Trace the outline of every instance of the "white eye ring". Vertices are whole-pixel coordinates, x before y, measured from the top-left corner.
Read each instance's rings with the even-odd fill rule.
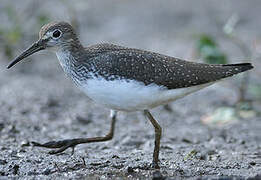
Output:
[[[52,32],[52,37],[55,39],[57,39],[61,37],[62,33],[59,29],[57,29]]]

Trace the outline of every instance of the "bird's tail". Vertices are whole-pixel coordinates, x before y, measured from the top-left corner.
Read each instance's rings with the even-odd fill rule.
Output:
[[[230,73],[228,73],[232,75],[236,74],[252,69],[253,67],[251,63],[240,63],[236,64],[226,64],[222,65],[223,67],[227,69]]]
[[[192,85],[197,85],[212,82],[235,75],[248,70],[252,69],[254,67],[250,64],[252,63],[240,63],[238,64],[222,64],[214,65],[210,64],[200,65],[196,68],[195,69],[195,75],[197,79],[193,81],[194,80],[190,81],[194,84]]]

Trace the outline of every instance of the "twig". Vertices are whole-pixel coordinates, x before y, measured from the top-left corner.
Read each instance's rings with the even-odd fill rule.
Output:
[[[252,53],[250,49],[245,42],[243,42],[240,38],[235,35],[234,31],[235,27],[239,20],[239,16],[238,18],[237,14],[233,14],[228,20],[223,29],[224,32],[235,45],[240,49],[244,56],[248,61],[251,61],[252,57]],[[238,102],[242,102],[247,101],[246,98],[247,89],[249,82],[249,72],[247,72],[243,74],[243,76],[239,89],[239,95]]]

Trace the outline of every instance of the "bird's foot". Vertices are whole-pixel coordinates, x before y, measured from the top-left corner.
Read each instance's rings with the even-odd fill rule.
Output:
[[[65,139],[67,140],[57,141],[52,141],[45,143],[42,144],[37,142],[31,142],[33,145],[34,146],[49,148],[59,148],[56,150],[49,151],[49,154],[55,154],[60,153],[64,151],[69,148],[72,148],[72,154],[74,153],[74,149],[77,144],[78,144],[76,139]]]

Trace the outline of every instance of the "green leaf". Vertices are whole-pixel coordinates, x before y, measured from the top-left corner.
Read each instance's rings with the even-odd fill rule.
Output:
[[[22,33],[19,27],[16,27],[7,32],[5,36],[6,36],[7,43],[11,44],[15,44],[21,39],[22,35]]]
[[[46,24],[50,21],[49,17],[46,15],[42,14],[37,17],[37,22],[40,27],[41,27]]]
[[[211,37],[207,35],[204,34],[200,35],[198,40],[197,43],[197,47],[198,51],[201,51],[202,48],[206,46],[213,47],[214,49],[217,45],[215,41],[212,37]]]
[[[184,158],[185,161],[189,159],[192,159],[197,153],[198,152],[194,149],[190,151]]]
[[[197,44],[197,53],[206,63],[215,64],[225,64],[227,63],[227,59],[226,55],[222,52],[221,51],[218,46],[214,39],[211,36],[203,34],[204,35],[199,36],[199,38],[196,44]]]

